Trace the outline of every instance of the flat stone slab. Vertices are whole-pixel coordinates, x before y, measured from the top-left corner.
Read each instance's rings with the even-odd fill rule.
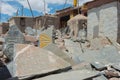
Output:
[[[97,72],[86,70],[79,70],[77,71],[72,71],[64,73],[54,75],[48,76],[42,78],[36,79],[34,80],[82,80],[94,77],[95,76],[99,73]]]
[[[81,62],[84,61],[91,63],[96,69],[101,69],[107,66],[107,65],[111,65],[115,63],[119,63],[120,61],[120,55],[117,50],[114,46],[109,46],[111,45],[107,46],[99,50],[89,51],[85,52],[85,53],[80,55],[79,58]]]
[[[74,61],[77,63],[80,63],[79,58],[79,56],[83,53],[81,48],[80,43],[75,42],[71,41],[73,40],[65,39],[65,46],[68,51],[68,54],[73,60]]]
[[[75,65],[75,62],[65,53],[61,50],[54,44],[51,44],[45,47],[43,48],[52,52],[56,55],[60,57],[72,65]]]
[[[95,78],[91,79],[94,80],[108,80],[104,75],[100,75],[102,76],[99,76]]]
[[[82,52],[80,48],[80,44],[72,41],[73,40],[65,39],[65,45],[69,52],[73,55],[77,56],[81,54]]]
[[[78,64],[77,64],[73,66],[72,65],[72,70],[81,70],[85,69],[88,70],[92,70],[91,64],[87,62],[82,62]]]
[[[67,68],[71,66],[70,64],[59,57],[55,55],[53,55],[55,54],[51,52],[37,47],[30,45],[18,44],[16,45],[15,46],[15,55],[13,63],[14,63],[13,66],[14,64],[13,69],[14,67],[13,71],[14,70],[13,76],[28,76],[41,74],[51,72],[56,70],[63,69]]]
[[[113,68],[119,71],[120,71],[120,63],[112,65]]]

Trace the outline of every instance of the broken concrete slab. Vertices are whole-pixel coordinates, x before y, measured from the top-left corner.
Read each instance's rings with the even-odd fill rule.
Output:
[[[16,45],[15,46],[14,61],[11,62],[11,66],[7,66],[10,68],[8,69],[12,71],[11,72],[13,76],[13,77],[18,76],[18,77],[23,76],[29,76],[29,77],[33,75],[35,75],[47,73],[58,70],[63,70],[72,68],[71,67],[71,65],[67,62],[65,61],[61,58],[57,56],[53,53],[49,51],[42,49],[39,48],[31,45],[19,44],[18,44]]]
[[[86,70],[80,70],[76,71],[72,71],[59,74],[47,76],[42,78],[36,79],[33,80],[82,80],[86,79],[90,80],[87,78],[91,78],[97,75],[99,73],[97,72]]]
[[[75,65],[75,62],[65,53],[61,50],[54,44],[50,44],[47,46],[43,48],[52,52],[56,55],[60,57],[72,65]]]

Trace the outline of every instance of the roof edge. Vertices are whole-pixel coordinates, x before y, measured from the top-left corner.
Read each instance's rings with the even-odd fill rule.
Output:
[[[120,1],[120,0],[93,0],[95,1],[91,1],[84,4],[87,5],[88,9],[88,10],[94,8],[101,6],[105,4],[112,3],[110,2]]]

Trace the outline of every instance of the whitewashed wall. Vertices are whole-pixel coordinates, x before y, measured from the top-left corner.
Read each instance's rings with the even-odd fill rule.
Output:
[[[115,41],[117,40],[118,24],[118,15],[117,2],[111,2],[113,3],[106,4],[99,7],[88,10],[88,39],[91,39],[95,37],[101,36],[105,36],[111,39],[111,40]]]

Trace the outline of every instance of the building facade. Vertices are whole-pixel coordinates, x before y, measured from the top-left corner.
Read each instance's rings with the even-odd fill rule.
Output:
[[[41,29],[42,27],[46,27],[46,28],[51,26],[52,25],[57,28],[58,26],[59,28],[59,18],[57,16],[51,15],[47,15],[47,14],[43,16],[39,16],[35,18],[35,25],[37,29]]]
[[[15,25],[23,32],[25,32],[25,28],[28,27],[34,28],[35,23],[35,19],[31,17],[19,16],[15,16],[17,17],[13,17],[9,20],[9,24],[10,26]]]
[[[9,28],[9,23],[6,23],[4,22],[0,24],[0,34],[6,34],[4,33],[8,32]]]
[[[87,30],[88,34],[87,32],[88,36],[88,39],[92,39],[97,37],[102,36],[106,37],[113,41],[120,43],[120,4],[119,0],[94,0],[94,1],[86,3],[88,7],[88,30],[87,28],[88,32]]]

